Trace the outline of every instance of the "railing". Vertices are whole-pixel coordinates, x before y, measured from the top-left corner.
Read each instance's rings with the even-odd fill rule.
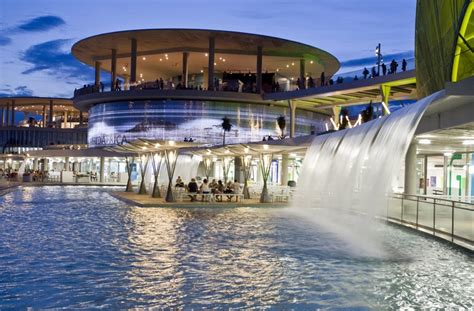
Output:
[[[469,202],[465,202],[429,196],[402,194],[394,194],[389,197],[387,208],[387,220],[414,228],[452,242],[474,251],[474,204]]]

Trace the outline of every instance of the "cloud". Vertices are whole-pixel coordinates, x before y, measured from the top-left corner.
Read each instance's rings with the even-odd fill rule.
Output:
[[[0,46],[4,46],[8,45],[13,41],[8,37],[4,36],[0,34]]]
[[[374,54],[374,56],[362,58],[346,60],[345,61],[341,61],[341,67],[356,67],[371,66],[375,64],[376,60],[376,56]],[[391,61],[392,59],[399,60],[404,59],[402,58],[409,59],[414,57],[414,50],[409,50],[411,51],[407,51],[398,53],[384,55],[383,58],[386,63]]]
[[[26,86],[22,85],[24,86],[19,86],[13,89],[12,89],[9,87],[1,89],[0,90],[0,97],[14,97],[31,96],[33,95],[33,91]]]
[[[37,32],[47,31],[54,28],[64,25],[65,21],[60,17],[51,15],[41,16],[28,20],[21,24],[16,27],[17,29],[22,31]]]
[[[83,80],[88,80],[93,74],[93,70],[87,66],[77,61],[70,52],[65,52],[64,47],[68,45],[70,41],[69,39],[59,39],[55,40],[49,41],[40,44],[34,45],[29,48],[21,55],[20,60],[32,64],[32,67],[21,73],[26,75],[41,71],[45,71],[50,75],[56,76],[64,78],[74,79],[74,81]]]

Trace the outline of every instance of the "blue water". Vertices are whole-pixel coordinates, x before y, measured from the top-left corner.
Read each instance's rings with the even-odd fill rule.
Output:
[[[394,309],[404,307],[420,308],[473,307],[474,261],[472,256],[437,241],[389,226],[384,226],[381,233],[392,256],[385,259],[354,257],[345,252],[343,246],[329,234],[319,230],[306,221],[291,215],[286,208],[197,208],[193,209],[171,208],[139,208],[126,205],[107,194],[111,189],[76,187],[32,187],[17,190],[0,198],[0,309],[49,308],[74,308],[78,309],[150,307],[203,308],[237,308],[260,307],[304,309],[329,308]]]

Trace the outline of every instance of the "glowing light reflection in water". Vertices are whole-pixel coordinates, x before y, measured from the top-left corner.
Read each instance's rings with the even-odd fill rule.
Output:
[[[273,208],[245,208],[145,209],[130,207],[112,198],[100,188],[60,187],[34,187],[16,191],[0,198],[0,309],[51,308],[66,308],[88,309],[100,307],[110,309],[141,307],[233,308],[262,307],[308,309],[335,307],[356,307],[380,309],[407,307],[473,306],[470,296],[474,282],[473,262],[472,257],[433,240],[388,227],[379,232],[388,247],[398,250],[392,259],[387,260],[350,256],[340,250],[344,244],[323,231],[307,229],[314,224],[291,215],[287,209]]]

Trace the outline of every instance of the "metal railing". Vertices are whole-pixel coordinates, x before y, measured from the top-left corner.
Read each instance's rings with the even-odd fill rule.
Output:
[[[391,194],[388,200],[387,211],[387,220],[408,226],[444,239],[474,251],[474,203],[459,201],[443,198],[439,198],[431,196],[403,194]]]

